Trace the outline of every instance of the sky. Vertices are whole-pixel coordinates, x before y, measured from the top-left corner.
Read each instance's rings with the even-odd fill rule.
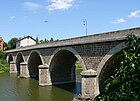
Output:
[[[64,39],[85,36],[86,34],[86,24],[87,26],[87,35],[97,34],[100,33],[113,31],[131,28],[140,27],[140,0],[1,0],[0,3],[0,37],[2,37],[6,43],[7,42],[12,38],[14,37],[19,38],[21,38],[28,35],[32,36],[34,38],[38,37],[40,40],[45,38],[49,40],[50,40],[51,36],[54,39],[60,39],[58,40]]]

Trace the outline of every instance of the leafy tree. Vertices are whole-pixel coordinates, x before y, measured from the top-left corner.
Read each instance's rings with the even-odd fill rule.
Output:
[[[6,54],[4,52],[0,51],[0,59],[5,59],[6,58]]]
[[[19,39],[15,38],[12,38],[8,43],[8,44],[10,47],[10,49],[15,49],[16,47],[16,41]]]
[[[10,49],[10,47],[5,41],[3,45],[4,46],[4,50],[6,50]]]
[[[112,75],[106,82],[105,80],[105,85],[106,85],[102,93],[99,94],[95,99],[95,101],[140,101],[140,38],[135,36],[136,35],[131,34],[126,37],[126,43],[128,46],[128,48],[123,50],[122,51],[122,58],[120,64],[120,66],[115,70],[114,75]]]

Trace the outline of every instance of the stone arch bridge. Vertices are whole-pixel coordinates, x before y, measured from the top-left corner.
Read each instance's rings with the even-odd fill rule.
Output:
[[[92,35],[81,37],[68,39],[46,44],[42,44],[31,46],[15,49],[6,51],[7,56],[7,60],[10,64],[10,73],[19,73],[21,78],[22,77],[38,77],[39,79],[39,85],[45,86],[43,85],[63,84],[73,82],[75,82],[75,63],[78,59],[79,60],[82,66],[83,70],[81,73],[82,77],[82,97],[94,97],[101,91],[103,86],[103,82],[107,79],[114,69],[114,68],[118,66],[119,58],[119,53],[122,49],[126,48],[126,46],[124,42],[125,37],[132,32],[137,35],[140,36],[140,28],[135,28],[131,29],[121,30],[117,31],[104,33]]]

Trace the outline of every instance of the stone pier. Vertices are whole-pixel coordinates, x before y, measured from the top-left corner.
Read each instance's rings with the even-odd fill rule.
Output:
[[[50,74],[49,70],[48,65],[39,65],[39,85],[41,86],[52,85],[51,78],[50,79]]]
[[[17,70],[15,61],[11,61],[10,64],[10,73],[17,73]]]
[[[82,80],[82,93],[81,97],[87,99],[93,99],[99,94],[97,82],[97,72],[91,69],[84,71],[81,72]]]
[[[25,77],[26,78],[30,77],[29,72],[28,65],[27,67],[27,62],[21,62],[20,65],[20,77]]]

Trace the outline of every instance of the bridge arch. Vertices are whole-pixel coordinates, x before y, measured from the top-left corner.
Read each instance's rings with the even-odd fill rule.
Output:
[[[16,61],[15,60],[16,64],[17,71],[20,75],[20,63],[25,61],[24,54],[23,56],[22,52],[19,52],[18,54],[17,52]]]
[[[7,62],[10,64],[11,61],[14,61],[14,58],[12,53],[10,53],[7,57]]]
[[[102,60],[99,64],[97,69],[97,73],[98,75],[97,76],[98,82],[97,82],[99,87],[98,90],[101,91],[102,91],[103,86],[104,88],[103,82],[114,72],[111,72],[115,70],[115,68],[120,64],[118,64],[120,60],[121,57],[119,55],[121,52],[121,50],[126,48],[127,46],[123,41],[122,43],[118,45],[113,48],[104,56]]]
[[[30,78],[31,77],[37,77],[37,79],[39,75],[39,71],[38,66],[44,64],[43,58],[39,51],[35,50],[34,50],[32,51],[31,51],[29,56],[27,60],[27,64],[29,71]]]
[[[48,66],[49,64],[49,69],[51,77],[52,84],[57,84],[61,83],[59,84],[64,83],[75,82],[76,78],[75,77],[75,64],[77,60],[79,60],[82,66],[82,69],[85,70],[86,70],[85,65],[81,57],[76,50],[72,49],[74,48],[68,47],[63,47],[61,48],[57,48],[54,52],[51,57]]]

